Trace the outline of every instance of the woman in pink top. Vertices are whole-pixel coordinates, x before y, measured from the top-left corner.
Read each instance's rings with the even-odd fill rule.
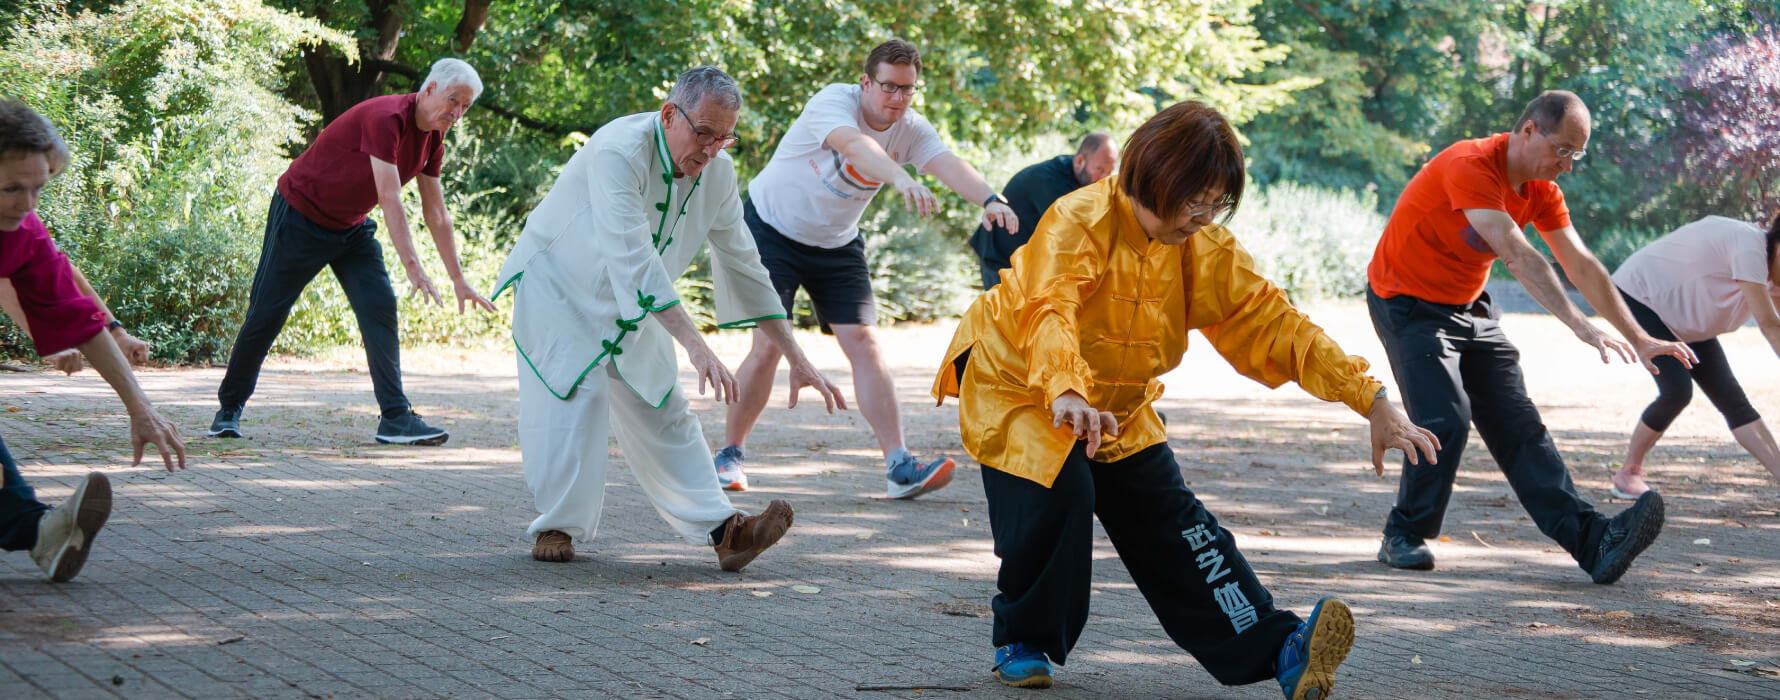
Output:
[[[96,300],[82,292],[75,272],[34,212],[42,189],[69,159],[68,151],[51,124],[21,102],[0,98],[0,274],[16,292],[17,321],[29,330],[36,352],[45,357],[76,348],[117,393],[128,411],[136,465],[140,464],[147,444],[160,450],[166,469],[185,468],[184,445],[175,427],[157,413],[136,382],[122,351],[107,328],[108,315]],[[70,498],[54,509],[38,501],[0,439],[0,551],[26,550],[53,582],[73,579],[86,560],[94,538],[109,518],[111,504],[111,489],[104,472],[92,472],[78,484]]]
[[[1612,276],[1639,324],[1654,337],[1687,342],[1699,358],[1690,371],[1668,357],[1656,360],[1659,395],[1644,412],[1631,437],[1624,466],[1613,478],[1613,496],[1632,499],[1650,489],[1644,480],[1643,460],[1673,420],[1690,401],[1694,382],[1727,420],[1735,440],[1780,481],[1780,448],[1734,376],[1716,336],[1736,330],[1753,318],[1776,355],[1780,355],[1780,314],[1775,303],[1780,294],[1780,212],[1765,227],[1724,217],[1710,216],[1677,229],[1633,254]]]

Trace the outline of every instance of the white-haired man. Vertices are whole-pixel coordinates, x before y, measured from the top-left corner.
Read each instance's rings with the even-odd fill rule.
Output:
[[[736,572],[784,535],[794,519],[790,505],[779,499],[752,517],[734,508],[720,487],[709,448],[678,384],[673,340],[682,344],[699,377],[701,394],[711,384],[719,402],[736,399],[735,380],[703,340],[679,302],[673,282],[708,239],[718,323],[727,328],[757,327],[789,359],[792,407],[802,387],[813,386],[831,410],[846,407],[838,389],[816,370],[793,340],[785,312],[744,221],[732,160],[722,151],[733,143],[742,98],[732,77],[706,65],[681,74],[661,109],[618,118],[606,124],[566,163],[549,193],[533,212],[499,276],[495,297],[510,285],[514,288],[514,330],[521,401],[519,431],[525,476],[539,514],[529,527],[535,560],[558,562],[573,560],[575,543],[594,536],[603,504],[608,438],[614,435],[640,487],[664,519],[684,538],[715,547],[721,569]]]
[[[382,443],[436,445],[449,439],[445,430],[425,424],[412,410],[401,385],[396,300],[375,234],[376,224],[366,217],[374,207],[381,208],[390,238],[413,290],[438,306],[443,302],[419,262],[400,197],[401,187],[417,176],[425,224],[451,277],[461,314],[466,303],[492,312],[493,306],[464,279],[456,254],[452,220],[445,206],[440,179],[444,132],[462,117],[483,89],[475,69],[461,60],[447,58],[436,61],[418,93],[381,96],[359,103],[333,121],[280,178],[269,208],[261,255],[246,313],[218,393],[220,407],[207,434],[213,437],[241,437],[241,411],[254,390],[263,360],[304,288],[325,267],[331,267],[356,315],[382,417],[374,438]]]

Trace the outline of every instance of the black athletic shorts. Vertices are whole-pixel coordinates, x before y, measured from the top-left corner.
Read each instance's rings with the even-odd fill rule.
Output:
[[[840,248],[825,248],[807,245],[789,238],[761,220],[751,200],[744,200],[744,219],[756,242],[761,259],[789,317],[792,313],[796,292],[800,286],[808,293],[823,331],[831,333],[830,324],[876,325],[876,307],[871,285],[871,274],[865,258],[863,237],[858,237]]]

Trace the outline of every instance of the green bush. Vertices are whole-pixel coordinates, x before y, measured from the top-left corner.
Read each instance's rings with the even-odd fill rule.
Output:
[[[284,82],[278,63],[303,43],[326,42],[352,52],[352,40],[313,21],[267,9],[251,0],[138,0],[117,5],[106,14],[67,14],[58,2],[33,3],[0,49],[0,94],[17,96],[57,124],[75,157],[44,195],[39,213],[60,245],[133,332],[154,345],[157,359],[175,362],[212,362],[225,355],[249,293],[268,196],[286,164],[285,145],[299,140],[303,123],[314,117],[278,96]],[[15,332],[2,350],[10,355],[31,355]]]
[[[420,223],[417,188],[404,188],[415,247],[424,269],[446,306],[442,309],[414,294],[379,218],[378,237],[387,271],[398,298],[398,317],[402,343],[444,343],[462,345],[497,343],[509,336],[511,328],[511,304],[504,298],[496,304],[498,311],[493,314],[466,306],[460,315],[451,282],[424,226]],[[342,288],[330,272],[324,270],[302,295],[273,348],[274,353],[315,354],[333,346],[362,344],[357,322]],[[467,282],[486,298],[492,291],[510,246],[495,244],[501,233],[515,225],[499,213],[485,213],[475,205],[477,200],[501,194],[497,192],[461,193],[453,191],[454,182],[445,182],[447,209],[453,214],[460,264]]]
[[[1372,192],[1333,191],[1289,182],[1249,191],[1229,227],[1237,239],[1255,258],[1260,272],[1297,302],[1323,298],[1349,297],[1365,293],[1366,268],[1387,220],[1377,212],[1376,197]]]

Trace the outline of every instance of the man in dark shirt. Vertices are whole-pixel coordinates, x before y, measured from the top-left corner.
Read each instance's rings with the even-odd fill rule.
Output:
[[[980,225],[968,242],[980,257],[983,288],[988,289],[999,283],[999,271],[1011,267],[1011,255],[1029,240],[1041,217],[1058,198],[1115,172],[1120,151],[1106,132],[1093,132],[1083,138],[1075,155],[1060,156],[1026,167],[1009,180],[1001,192],[1024,225],[1017,233],[1009,234],[1004,227],[997,226],[992,231]]]
[[[440,179],[444,131],[460,119],[482,91],[481,81],[470,65],[457,59],[442,59],[435,63],[418,93],[375,97],[352,107],[334,121],[280,178],[269,209],[262,251],[247,310],[218,393],[220,407],[207,434],[213,437],[239,437],[242,408],[254,390],[262,362],[304,288],[325,267],[331,267],[352,306],[363,338],[373,386],[382,416],[375,438],[383,443],[438,445],[449,439],[447,431],[425,424],[412,410],[401,386],[396,301],[368,212],[380,206],[393,245],[415,294],[443,306],[415,251],[400,196],[401,186],[417,176],[423,217],[454,287],[461,314],[466,303],[491,311],[495,309],[464,278],[457,258],[451,218],[444,205]]]

